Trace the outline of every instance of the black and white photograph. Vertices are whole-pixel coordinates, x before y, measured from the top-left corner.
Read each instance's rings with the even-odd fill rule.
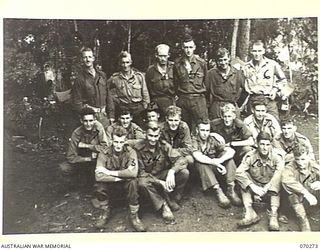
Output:
[[[318,21],[316,17],[277,18],[177,19],[142,20],[3,18],[3,95],[4,99],[3,174],[3,235],[22,234],[162,232],[301,232],[320,231],[320,186],[318,115]]]

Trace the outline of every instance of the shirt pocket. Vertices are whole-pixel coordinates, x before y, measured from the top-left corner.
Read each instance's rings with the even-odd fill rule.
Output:
[[[142,85],[136,78],[136,82],[132,85],[132,96],[136,98],[141,98],[142,96]]]

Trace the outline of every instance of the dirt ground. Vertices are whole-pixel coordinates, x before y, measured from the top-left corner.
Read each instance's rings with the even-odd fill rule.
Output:
[[[10,136],[5,136],[4,149],[4,165],[3,182],[4,186],[3,201],[3,234],[10,234],[68,233],[119,232],[132,232],[133,230],[128,221],[126,205],[121,196],[115,201],[111,219],[104,229],[100,230],[94,227],[95,221],[100,212],[93,208],[90,201],[92,197],[91,188],[82,185],[77,179],[74,183],[63,183],[58,173],[58,164],[64,160],[64,147],[60,147],[58,139],[55,144],[45,145],[45,141],[40,149],[35,147],[33,143],[27,143],[24,139]],[[255,209],[261,215],[262,219],[258,224],[239,230],[236,225],[237,221],[243,217],[243,207],[233,207],[226,209],[218,208],[213,192],[203,193],[200,188],[199,182],[195,176],[190,183],[183,200],[181,209],[175,213],[176,224],[164,224],[160,214],[155,213],[149,204],[143,204],[140,215],[149,232],[225,232],[248,231],[268,231],[268,225],[267,207],[265,203],[255,203]],[[318,142],[319,138],[318,131],[318,119],[310,117],[306,120],[296,114],[298,121],[298,131],[305,135],[311,140],[318,159]],[[288,222],[283,219],[280,223],[280,231],[298,231],[295,217],[285,203],[280,213],[288,218]],[[313,231],[320,231],[320,210],[318,206],[308,212]]]

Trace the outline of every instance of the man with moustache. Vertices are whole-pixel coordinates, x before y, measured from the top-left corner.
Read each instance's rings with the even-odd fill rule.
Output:
[[[188,124],[191,131],[194,132],[195,130],[197,120],[202,119],[207,119],[208,117],[207,103],[206,98],[207,90],[205,82],[207,73],[207,68],[206,61],[202,59],[197,55],[194,54],[196,47],[195,43],[193,39],[190,35],[186,35],[182,43],[183,55],[176,60],[174,67],[173,75],[174,79],[174,83],[178,97],[177,105],[182,109],[182,120]]]
[[[74,109],[79,113],[82,108],[87,107],[91,108],[95,111],[97,119],[102,123],[105,129],[110,123],[107,114],[108,110],[106,110],[107,100],[111,98],[110,94],[107,90],[107,79],[105,73],[95,68],[94,65],[95,57],[93,53],[92,49],[86,47],[81,50],[82,70],[78,72],[75,82],[72,87],[71,94],[71,98]]]
[[[146,81],[150,96],[150,100],[156,103],[163,114],[165,113],[166,109],[170,106],[175,104],[175,90],[173,82],[173,67],[174,63],[168,60],[170,56],[169,52],[170,48],[167,44],[159,44],[155,49],[155,53],[156,63],[149,67],[146,73]]]
[[[245,79],[242,72],[236,69],[230,65],[230,54],[228,50],[224,48],[219,48],[216,53],[215,59],[217,67],[209,70],[207,76],[207,82],[209,98],[209,118],[212,119],[221,118],[220,108],[227,103],[231,103],[236,106],[236,112],[238,117],[241,115],[237,107],[237,103],[244,85]]]
[[[138,155],[139,165],[139,189],[151,200],[156,211],[161,210],[163,219],[167,222],[174,221],[174,216],[171,211],[179,210],[179,206],[173,206],[170,201],[172,197],[181,196],[182,193],[189,176],[189,172],[187,168],[187,162],[175,148],[174,150],[169,143],[160,140],[161,130],[157,122],[153,121],[147,123],[146,139],[136,144],[135,147]]]
[[[113,122],[116,114],[121,110],[126,109],[130,110],[135,123],[136,123],[142,127],[143,119],[140,114],[146,109],[148,104],[150,100],[149,94],[145,80],[144,74],[133,68],[132,66],[133,60],[132,62],[131,54],[125,51],[122,51],[119,56],[120,71],[115,73],[109,78],[107,83],[109,91],[113,94],[112,98],[108,99],[109,115]]]

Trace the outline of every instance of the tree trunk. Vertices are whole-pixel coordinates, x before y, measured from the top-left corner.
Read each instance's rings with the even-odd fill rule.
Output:
[[[238,55],[242,61],[247,61],[248,57],[249,45],[250,37],[250,33],[251,23],[250,19],[244,19],[240,21],[240,30],[238,42]]]
[[[239,23],[239,19],[235,19],[234,22],[232,38],[231,46],[231,50],[230,55],[231,55],[231,59],[234,59],[236,56],[237,41],[238,31]]]
[[[129,20],[128,27],[128,38],[127,43],[128,45],[127,50],[130,54],[131,42],[131,23]]]

